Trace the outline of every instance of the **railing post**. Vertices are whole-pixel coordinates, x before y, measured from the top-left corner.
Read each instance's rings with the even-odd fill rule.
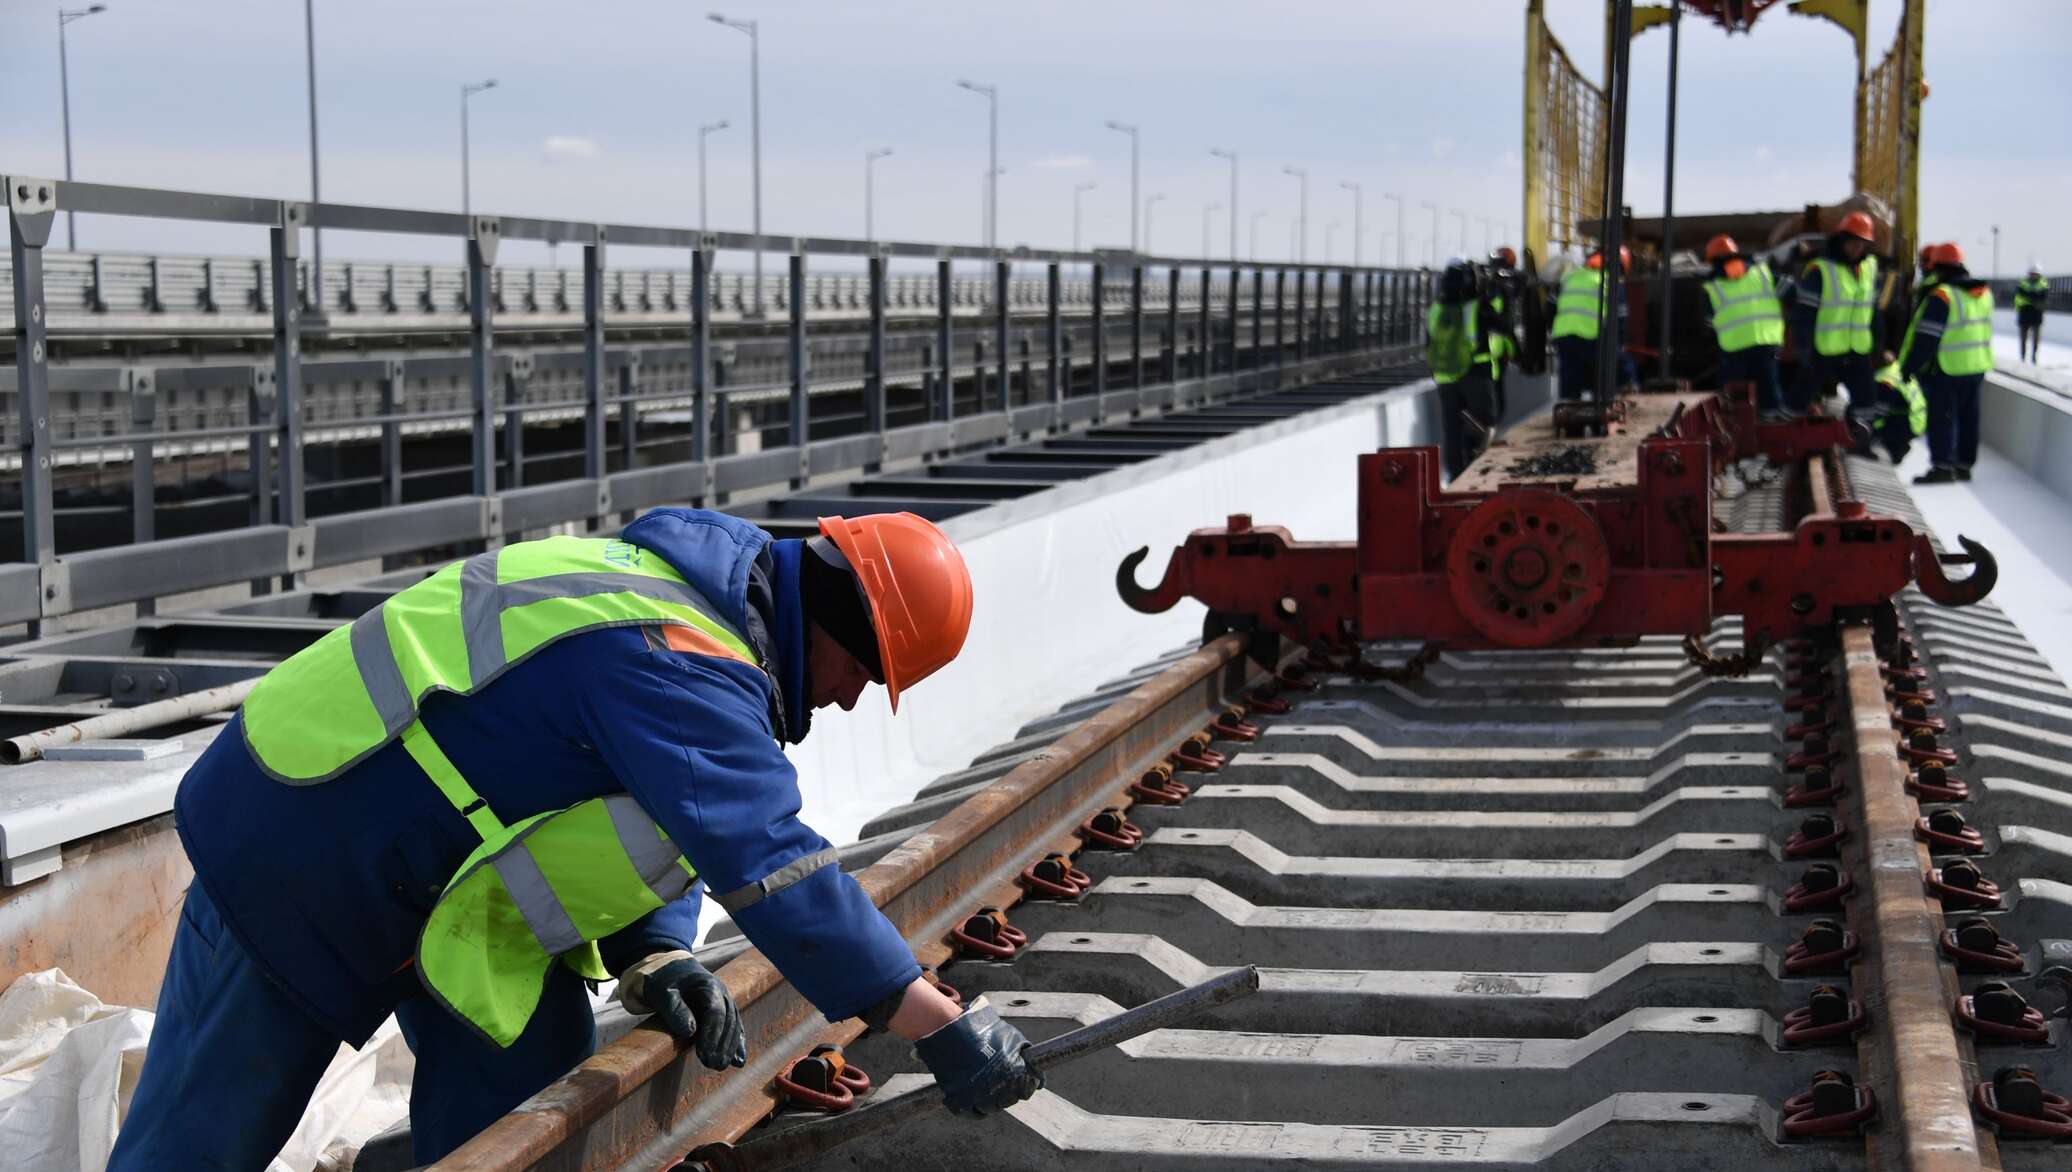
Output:
[[[303,446],[302,369],[300,345],[302,313],[298,282],[299,233],[309,214],[305,203],[282,203],[279,223],[270,229],[270,280],[272,300],[276,434],[278,450],[278,494],[275,506],[277,523],[292,529],[306,525],[306,503]],[[293,570],[282,575],[283,589],[294,589],[298,575]]]
[[[1234,264],[1230,271],[1227,312],[1228,354],[1227,368],[1233,375],[1239,371],[1240,303],[1242,291],[1242,273]]]
[[[996,310],[995,341],[998,375],[998,409],[1003,412],[1009,411],[1011,404],[1010,330],[1012,309],[1009,301],[1010,291],[1011,263],[1004,258],[995,261],[994,284],[994,299]]]
[[[887,312],[888,255],[881,249],[873,251],[868,260],[868,310],[869,316],[868,367],[865,397],[866,428],[881,435],[887,428],[888,411],[886,318]]]
[[[1285,363],[1284,339],[1284,331],[1286,304],[1286,280],[1287,274],[1285,269],[1277,269],[1275,273],[1274,291],[1273,338],[1274,363],[1277,367]]]
[[[251,492],[248,524],[255,527],[273,523],[273,498],[272,451],[275,434],[275,368],[256,364],[251,368],[248,392],[248,465]],[[272,586],[270,579],[259,578],[250,582],[254,594],[270,593]]]
[[[393,507],[401,503],[403,482],[402,425],[398,417],[404,402],[404,365],[401,359],[389,360],[380,385],[380,412],[383,417],[380,442],[381,498],[384,507]]]
[[[55,553],[54,490],[47,348],[47,312],[43,254],[57,213],[56,182],[8,176],[7,184],[19,427],[19,449],[22,467],[21,499],[23,544],[22,561],[39,566],[40,613],[51,616],[69,610],[69,591]],[[28,621],[30,637],[42,634],[41,620]]]
[[[699,246],[691,251],[691,273],[692,427],[691,460],[704,463],[709,457],[712,431],[711,388],[712,361],[711,352],[711,270],[713,257],[712,240],[701,236]],[[622,396],[620,408],[622,436],[633,434],[637,405]],[[631,468],[630,447],[626,467]]]
[[[637,452],[639,441],[639,405],[634,399],[638,389],[637,374],[639,364],[637,352],[629,352],[617,370],[618,396],[621,404],[620,431],[621,464],[624,469],[630,471],[637,467]],[[700,395],[698,401],[703,401],[705,396]]]
[[[605,370],[605,329],[602,299],[602,285],[606,262],[606,229],[602,224],[592,227],[592,238],[582,248],[583,314],[583,355],[582,376],[585,395],[585,412],[583,432],[584,458],[584,476],[598,483],[601,489],[608,472],[606,453],[606,436],[608,409],[608,387]]]
[[[1046,303],[1047,393],[1050,401],[1055,407],[1065,399],[1069,373],[1064,363],[1061,311],[1062,283],[1060,262],[1053,260],[1046,267]],[[1053,416],[1053,426],[1060,422]]]
[[[806,342],[806,257],[795,242],[789,261],[789,297],[788,366],[790,378],[790,410],[789,443],[800,451],[803,469],[803,450],[810,440],[810,414],[808,390],[808,360]],[[804,474],[794,478],[794,487],[803,486]]]
[[[126,368],[122,373],[123,383],[129,395],[131,432],[138,437],[132,444],[132,542],[140,544],[155,539],[155,464],[154,460],[157,396],[151,368]],[[155,597],[145,597],[135,602],[139,617],[155,614]]]
[[[496,495],[494,359],[492,274],[500,238],[500,221],[494,217],[475,217],[470,224],[466,249],[467,285],[470,320],[470,384],[473,430],[471,492],[480,498]]]
[[[941,421],[954,420],[955,413],[952,264],[948,257],[937,260],[937,359],[939,374],[936,387],[937,399],[933,413],[934,418]]]
[[[1143,329],[1144,321],[1144,268],[1141,259],[1133,259],[1131,269],[1130,311],[1131,315],[1131,360],[1130,365],[1132,389],[1141,389],[1144,385]]]
[[[1300,364],[1307,358],[1309,350],[1306,313],[1309,276],[1307,271],[1297,270],[1294,281],[1293,336],[1296,363]]]
[[[1170,385],[1178,382],[1179,344],[1179,308],[1181,281],[1181,269],[1176,263],[1168,269],[1166,320],[1166,341],[1162,351],[1162,381]]]
[[[1213,374],[1215,349],[1213,329],[1212,290],[1212,269],[1205,263],[1201,271],[1200,290],[1200,303],[1198,307],[1198,344],[1196,350],[1195,377],[1206,379]]]
[[[1107,343],[1105,325],[1105,264],[1097,260],[1091,267],[1091,334],[1090,357],[1092,368],[1091,390],[1097,399],[1105,393],[1107,377]],[[1096,419],[1105,413],[1097,407]]]
[[[525,449],[524,435],[525,423],[524,406],[532,371],[532,361],[529,355],[510,355],[502,358],[503,398],[505,406],[504,423],[505,448],[508,465],[504,486],[513,490],[525,484],[524,471]]]

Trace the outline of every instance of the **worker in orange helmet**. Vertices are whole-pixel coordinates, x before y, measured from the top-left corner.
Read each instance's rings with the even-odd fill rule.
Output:
[[[731,990],[691,953],[705,890],[804,998],[831,1020],[857,1018],[910,1040],[954,1112],[983,1113],[1024,1100],[1042,1086],[1021,1034],[981,1000],[961,1007],[926,980],[910,946],[800,815],[801,793],[783,747],[807,736],[815,709],[852,706],[870,683],[884,684],[892,704],[959,654],[973,614],[972,580],[954,543],[914,514],[822,518],[814,537],[780,541],[748,521],[698,509],[650,511],[614,537],[519,541],[456,563],[401,591],[272,668],[180,783],[175,822],[195,870],[167,965],[151,1044],[110,1169],[263,1168],[279,1153],[341,1043],[360,1047],[392,1013],[416,1057],[410,1116],[415,1163],[439,1160],[592,1053],[595,1037],[587,982],[617,978],[617,996],[716,1071],[745,1064],[749,1043]]]
[[[1929,250],[1937,281],[1919,299],[1897,358],[1902,378],[1917,379],[1927,402],[1926,432],[1931,459],[1931,470],[1913,479],[1916,485],[1970,480],[1978,449],[1981,387],[1985,374],[1993,368],[1992,336],[1995,301],[1989,283],[1968,273],[1961,248],[1956,243],[1940,243]]]
[[[1804,413],[1814,401],[1826,398],[1839,382],[1848,391],[1850,416],[1862,424],[1860,449],[1869,450],[1868,418],[1876,411],[1878,387],[1874,377],[1874,356],[1878,353],[1877,334],[1878,260],[1871,252],[1875,239],[1875,225],[1867,213],[1852,210],[1827,237],[1822,254],[1806,262],[1799,275],[1789,323],[1799,362],[1788,405],[1794,413]]]
[[[1609,399],[1617,388],[1597,388],[1599,346],[1606,342],[1601,336],[1605,294],[1604,256],[1601,248],[1591,253],[1583,266],[1569,270],[1555,287],[1550,335],[1557,355],[1557,394],[1562,401],[1581,400],[1587,391],[1594,399]],[[1616,326],[1611,344],[1617,347],[1617,377],[1621,387],[1638,384],[1637,370],[1626,348],[1629,314],[1627,300],[1622,295],[1611,309]],[[1619,251],[1622,273],[1631,274],[1631,251],[1622,244]]]
[[[1777,372],[1777,356],[1783,340],[1784,327],[1776,283],[1766,262],[1745,255],[1731,235],[1717,234],[1708,241],[1703,252],[1714,273],[1704,286],[1708,314],[1718,346],[1720,381],[1754,383],[1759,411],[1773,417],[1782,411],[1782,399]]]

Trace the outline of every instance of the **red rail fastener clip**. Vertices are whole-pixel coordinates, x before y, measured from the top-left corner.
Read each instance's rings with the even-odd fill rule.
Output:
[[[1888,683],[1885,688],[1885,693],[1888,703],[1898,705],[1917,703],[1925,706],[1933,706],[1936,702],[1936,695],[1933,689],[1918,686],[1912,689],[1904,688]]]
[[[1291,665],[1289,668],[1275,675],[1274,682],[1278,689],[1286,691],[1313,691],[1319,687],[1318,682],[1310,677],[1305,667],[1301,665]]]
[[[1945,766],[1937,761],[1924,764],[1907,778],[1906,789],[1921,802],[1936,803],[1951,803],[1967,801],[1970,796],[1967,783],[1960,779],[1950,777]]]
[[[1840,756],[1824,734],[1813,734],[1803,739],[1800,751],[1792,754],[1787,758],[1785,769],[1792,772],[1804,771],[1814,766],[1825,766]]]
[[[1148,770],[1129,787],[1129,793],[1139,801],[1157,805],[1179,805],[1191,794],[1191,787],[1173,779],[1173,766],[1168,763],[1159,763]]]
[[[1917,765],[1933,762],[1947,766],[1956,764],[1958,757],[1954,750],[1938,745],[1935,734],[1924,730],[1908,733],[1901,747],[1902,754]]]
[[[1868,1016],[1859,1003],[1848,997],[1844,991],[1832,985],[1819,985],[1811,991],[1807,1005],[1787,1012],[1783,1019],[1782,1039],[1787,1045],[1806,1046],[1826,1044],[1845,1044],[1852,1035],[1867,1025]]]
[[[1830,863],[1818,862],[1809,865],[1802,874],[1800,881],[1785,892],[1782,903],[1784,910],[1792,915],[1836,907],[1854,891],[1854,877],[1840,870]]]
[[[1788,808],[1802,808],[1812,806],[1833,805],[1846,790],[1839,780],[1835,779],[1827,765],[1812,765],[1806,769],[1803,781],[1789,788],[1783,798],[1783,804]]]
[[[1886,665],[1880,669],[1886,680],[1896,682],[1921,683],[1928,678],[1926,670],[1917,666],[1896,666]]]
[[[952,941],[967,952],[980,958],[997,960],[1011,958],[1028,940],[1026,934],[1009,923],[1004,912],[998,907],[988,906],[982,908],[951,932]]]
[[[1783,850],[1784,857],[1794,859],[1820,857],[1831,858],[1837,856],[1837,844],[1849,834],[1846,823],[1829,814],[1816,813],[1807,817],[1798,829],[1785,842]]]
[[[1834,920],[1820,919],[1807,926],[1801,937],[1787,949],[1783,962],[1784,972],[1795,976],[1839,974],[1845,969],[1847,961],[1860,951],[1860,944],[1855,935]]]
[[[1924,884],[1930,893],[1938,898],[1945,910],[1957,909],[1974,910],[2000,910],[2002,893],[1995,882],[1985,877],[1981,870],[1969,860],[1960,858],[1928,871],[1924,878]]]
[[[1083,821],[1078,830],[1090,849],[1106,849],[1118,851],[1132,851],[1142,842],[1144,835],[1143,829],[1128,821],[1122,809],[1118,807],[1107,807]]]
[[[1228,759],[1225,755],[1208,747],[1210,742],[1210,733],[1198,732],[1189,736],[1170,756],[1175,767],[1183,771],[1196,772],[1217,772],[1226,764]]]
[[[2042,1011],[2028,1004],[2020,993],[2003,981],[1982,982],[1973,992],[1957,998],[1953,1012],[1959,1023],[1973,1031],[1981,1042],[2012,1042],[2030,1045],[2048,1045],[2050,1033],[2048,1021]]]
[[[2027,1067],[2007,1067],[1997,1072],[1991,1083],[1981,1082],[1974,1090],[1974,1105],[1980,1114],[1995,1125],[2003,1138],[2038,1137],[2059,1140],[2072,1138],[2072,1101],[2043,1088],[2035,1072]]]
[[[1907,702],[1896,706],[1892,720],[1895,729],[1910,733],[1925,731],[1939,735],[1947,731],[1947,721],[1940,717],[1929,716],[1925,705],[1915,702]]]
[[[1983,837],[1977,829],[1970,827],[1959,812],[1949,809],[1937,809],[1916,820],[1915,837],[1930,845],[1931,853],[1943,852],[1979,853],[1986,849]]]
[[[1800,741],[1809,736],[1817,734],[1825,735],[1832,729],[1833,723],[1832,709],[1823,706],[1817,710],[1806,710],[1804,721],[1788,726],[1783,737],[1788,741]]]
[[[776,1078],[777,1087],[786,1097],[799,1104],[828,1112],[842,1112],[853,1106],[858,1096],[867,1093],[873,1084],[864,1071],[847,1063],[838,1047],[823,1044],[814,1048],[808,1056],[793,1063],[787,1071]]]
[[[1996,972],[2019,973],[2025,968],[2023,952],[2017,943],[2002,936],[1990,920],[1974,917],[1944,931],[1941,942],[1943,952],[1954,961],[1960,973],[1977,973]]]
[[[1227,709],[1211,723],[1208,730],[1213,739],[1246,742],[1256,742],[1261,736],[1261,728],[1244,720],[1245,712],[1243,708],[1234,706]]]
[[[1877,1112],[1875,1098],[1869,1087],[1857,1087],[1846,1073],[1835,1071],[1820,1071],[1813,1076],[1810,1089],[1786,1100],[1782,1107],[1784,1134],[1791,1138],[1852,1135]]]
[[[1247,706],[1253,711],[1262,715],[1275,716],[1284,715],[1292,711],[1293,707],[1292,703],[1279,697],[1276,689],[1269,685],[1264,685],[1253,691],[1246,701]]]
[[[1059,852],[1051,852],[1022,870],[1020,875],[1029,895],[1060,900],[1075,900],[1093,886],[1093,881],[1089,875],[1073,866],[1071,858]]]

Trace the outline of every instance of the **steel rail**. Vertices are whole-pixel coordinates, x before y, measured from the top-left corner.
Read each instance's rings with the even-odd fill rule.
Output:
[[[1884,686],[1883,661],[1870,623],[1851,622],[1841,632],[1842,663],[1856,777],[1844,802],[1857,831],[1843,842],[1843,861],[1864,886],[1866,895],[1850,902],[1852,924],[1863,947],[1852,973],[1855,994],[1870,1014],[1871,1027],[1857,1036],[1860,1082],[1875,1088],[1882,1120],[1865,1137],[1869,1167],[1878,1172],[1970,1172],[2001,1167],[1995,1137],[1975,1123],[1968,1093],[1978,1074],[1971,1041],[1955,1029],[1950,1009],[1960,991],[1954,972],[1937,951],[1944,925],[1942,910],[1923,883],[1931,862],[1928,848],[1914,833],[1921,809],[1905,787],[1907,775]]]
[[[856,877],[863,888],[899,929],[925,965],[949,959],[948,932],[984,905],[1006,906],[1020,896],[1013,877],[1102,807],[1127,804],[1126,786],[1268,674],[1247,658],[1245,637],[1227,635],[1174,663],[933,823]],[[776,1106],[774,1078],[819,1042],[847,1043],[863,1032],[859,1021],[830,1024],[755,950],[725,964],[718,972],[740,1009],[751,1055],[747,1068],[723,1074],[710,1072],[659,1029],[638,1028],[601,1051],[434,1166],[441,1172],[517,1172],[522,1169],[599,1170],[667,1167],[696,1145],[737,1139]]]

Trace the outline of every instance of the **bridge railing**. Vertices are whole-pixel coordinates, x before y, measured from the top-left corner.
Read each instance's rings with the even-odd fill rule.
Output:
[[[1112,252],[998,251],[967,245],[764,235],[308,202],[68,182],[7,176],[21,561],[0,565],[0,623],[24,622],[227,583],[278,579],[286,587],[316,567],[472,543],[563,525],[595,527],[642,508],[803,487],[808,481],[935,457],[1371,366],[1380,352],[1417,343],[1431,286],[1429,273],[1289,263],[1218,262]],[[265,235],[264,294],[270,349],[260,362],[211,366],[52,366],[50,290],[45,250],[56,215],[69,212],[250,226]],[[353,422],[380,434],[379,505],[314,516],[305,459],[308,431],[301,237],[310,228],[450,238],[463,250],[467,352],[448,357],[359,359],[353,374],[375,387],[374,409]],[[714,450],[714,255],[720,252],[779,253],[785,296],[765,302],[768,325],[784,327],[782,378],[725,391],[774,395],[782,408],[755,450]],[[574,366],[571,398],[530,398],[543,356],[498,347],[497,253],[504,239],[568,243],[580,249],[580,348],[550,357],[549,366]],[[639,363],[605,342],[616,273],[606,262],[612,246],[679,250],[684,257],[679,380],[642,389],[626,377]],[[250,473],[250,525],[226,531],[160,539],[154,532],[154,454],[166,445],[219,443],[244,447]],[[54,483],[64,450],[132,448],[135,542],[111,549],[60,549]],[[849,370],[858,406],[838,420],[816,419],[807,339],[815,261],[861,267],[866,306]],[[403,500],[400,434],[409,426],[445,421],[465,428],[467,492],[428,500]],[[901,371],[887,340],[894,263],[931,265],[933,345]],[[85,387],[129,406],[128,430],[62,439],[53,433],[53,396]],[[553,415],[581,429],[573,473],[535,484],[523,448],[527,420]],[[230,387],[246,396],[244,418],[166,429],[158,405],[177,391]],[[643,408],[661,402],[681,419],[685,442],[675,459],[648,464],[632,442]],[[959,361],[959,265],[989,290],[977,332],[986,342]],[[1084,354],[1067,350],[1065,266],[1088,266]],[[465,390],[443,408],[408,410],[402,402],[414,362],[417,378],[442,377]],[[889,407],[895,389],[920,409],[901,422]]]

